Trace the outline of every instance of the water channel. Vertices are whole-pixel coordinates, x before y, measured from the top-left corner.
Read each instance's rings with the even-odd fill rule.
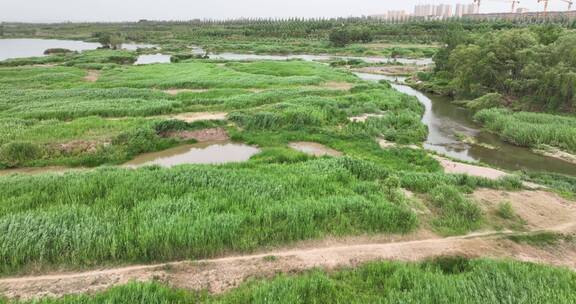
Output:
[[[393,88],[403,93],[416,97],[426,108],[422,121],[428,126],[429,134],[424,146],[428,149],[453,158],[465,161],[479,161],[497,167],[509,170],[547,171],[571,175],[576,175],[576,165],[560,160],[536,154],[529,149],[512,145],[502,141],[494,134],[482,130],[480,126],[474,122],[472,113],[467,109],[454,105],[448,98],[423,93],[403,84],[405,78],[391,76],[361,73],[356,73],[357,76],[365,80],[372,81],[386,80],[390,82]],[[479,144],[467,144],[458,140],[456,134],[463,134],[476,139]]]

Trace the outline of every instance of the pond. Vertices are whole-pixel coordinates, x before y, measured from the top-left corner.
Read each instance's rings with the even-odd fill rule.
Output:
[[[158,54],[139,55],[137,61],[133,64],[138,65],[142,65],[160,63],[170,63],[171,61],[171,56],[158,53]]]
[[[170,167],[182,164],[219,164],[235,162],[241,162],[249,160],[252,156],[260,152],[259,148],[239,143],[235,143],[224,141],[219,142],[211,142],[179,146],[174,148],[152,153],[143,154],[123,165],[132,168],[151,165],[158,165],[164,167]]]
[[[75,51],[93,50],[101,46],[100,43],[69,40],[43,39],[0,39],[0,61],[8,59],[19,58],[43,56],[46,49],[53,48],[63,48]],[[146,44],[137,44],[127,43],[122,46],[123,49],[131,50],[135,50],[139,48],[147,48],[154,47],[154,45]]]

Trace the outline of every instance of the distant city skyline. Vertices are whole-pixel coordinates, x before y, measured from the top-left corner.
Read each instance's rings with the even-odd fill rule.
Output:
[[[5,0],[0,11],[0,22],[49,22],[114,21],[136,21],[140,19],[161,20],[221,19],[267,17],[274,18],[299,17],[341,17],[379,15],[384,14],[388,11],[402,11],[413,14],[415,5],[431,5],[448,4],[453,6],[458,3],[470,4],[474,1],[454,0],[406,0],[402,1],[372,0],[293,0],[289,1],[251,0],[215,0],[198,2],[187,0],[79,0]],[[506,2],[489,0],[483,0],[481,13],[496,12],[509,12],[511,4]],[[519,6],[534,11],[542,11],[543,5],[534,0],[522,0]],[[567,4],[559,0],[550,0],[549,11],[563,11],[567,9]],[[453,14],[456,9],[452,8]]]

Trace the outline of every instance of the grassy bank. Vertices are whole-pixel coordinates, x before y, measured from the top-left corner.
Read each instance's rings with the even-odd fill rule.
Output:
[[[470,260],[455,258],[443,258],[421,263],[407,263],[379,262],[367,264],[356,269],[346,269],[328,273],[318,270],[311,271],[291,276],[281,275],[269,281],[258,280],[243,284],[241,287],[217,296],[168,288],[158,283],[131,283],[94,295],[71,296],[56,300],[47,299],[33,303],[52,304],[83,303],[210,303],[422,303],[443,303],[448,299],[453,303],[476,303],[480,304],[503,303],[543,303],[566,304],[575,302],[576,275],[568,270],[538,265],[508,261],[482,260]]]
[[[516,145],[530,147],[534,148],[540,145],[550,145],[576,154],[576,118],[571,116],[564,116],[540,113],[518,112],[513,112],[503,109],[493,109],[484,109],[477,113],[474,118],[481,123],[489,130],[495,132],[504,140]]]

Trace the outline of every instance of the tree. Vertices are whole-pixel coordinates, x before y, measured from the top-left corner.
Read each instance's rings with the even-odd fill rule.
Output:
[[[96,33],[92,36],[95,36],[97,38],[99,43],[101,44],[103,48],[117,49],[121,48],[124,41],[123,37],[117,34],[113,34],[108,32],[98,32],[100,33]]]
[[[338,29],[332,31],[329,36],[329,39],[332,44],[337,47],[343,47],[350,43],[350,37],[348,32],[344,29]]]

